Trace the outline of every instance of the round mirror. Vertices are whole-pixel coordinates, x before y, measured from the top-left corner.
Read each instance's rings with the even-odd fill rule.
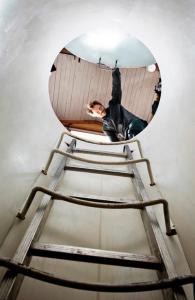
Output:
[[[105,136],[107,141],[115,142],[127,140],[131,139],[145,129],[157,110],[161,94],[161,78],[159,68],[152,54],[144,44],[132,36],[124,34],[114,34],[111,32],[101,32],[97,31],[88,33],[80,36],[73,40],[63,48],[57,56],[52,66],[49,81],[49,93],[52,106],[58,118],[66,128],[79,134],[81,132],[93,133],[100,137]]]

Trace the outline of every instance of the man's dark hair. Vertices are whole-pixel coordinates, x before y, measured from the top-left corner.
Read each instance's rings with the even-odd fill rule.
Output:
[[[95,101],[90,102],[87,106],[87,112],[89,115],[93,115],[93,111],[92,108],[96,105],[101,105],[103,104],[99,102],[95,100]]]

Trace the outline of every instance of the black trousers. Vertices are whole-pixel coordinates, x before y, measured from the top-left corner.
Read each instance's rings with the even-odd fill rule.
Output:
[[[134,118],[136,119],[133,119],[131,123],[130,123],[128,128],[127,131],[127,139],[131,139],[132,138],[145,129],[148,124],[147,121],[143,120],[139,118]]]

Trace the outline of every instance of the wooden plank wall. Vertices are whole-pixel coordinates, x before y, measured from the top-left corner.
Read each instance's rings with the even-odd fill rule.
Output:
[[[106,106],[111,97],[112,80],[111,71],[104,70],[100,69],[98,65],[94,64],[70,55],[60,53],[57,57],[54,63],[57,70],[51,73],[49,80],[49,93],[52,106],[56,114],[60,120],[91,120],[92,118],[86,114],[86,109],[87,105],[90,101],[97,100],[101,102]],[[141,68],[120,69],[121,73],[122,89],[123,94],[122,99],[122,105],[130,111],[143,119],[148,120],[150,116],[152,104],[155,98],[154,87],[160,77],[159,70],[152,73],[148,72],[145,67]]]

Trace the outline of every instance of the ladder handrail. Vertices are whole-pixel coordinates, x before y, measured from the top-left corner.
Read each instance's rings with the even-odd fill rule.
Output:
[[[138,282],[134,283],[117,285],[118,284],[106,284],[87,282],[82,282],[74,281],[63,278],[58,277],[50,273],[44,272],[39,270],[35,268],[28,267],[12,260],[8,258],[2,257],[0,260],[0,266],[10,269],[15,272],[31,278],[33,278],[42,281],[60,286],[77,289],[83,290],[105,292],[141,292],[172,288],[174,288],[185,285],[189,284],[193,284],[195,292],[195,275],[188,275],[180,276],[169,279],[165,279],[157,281]]]
[[[143,209],[148,206],[151,206],[161,204],[163,205],[164,218],[165,222],[166,230],[167,235],[172,235],[176,234],[176,230],[173,228],[171,228],[170,221],[169,207],[168,202],[164,199],[159,199],[142,202],[137,201],[133,201],[130,203],[125,202],[123,203],[105,203],[93,202],[79,198],[76,198],[58,193],[44,187],[40,186],[37,186],[32,189],[30,194],[28,197],[24,206],[20,212],[18,212],[17,217],[21,219],[24,219],[27,212],[32,203],[35,196],[37,192],[41,192],[48,195],[52,197],[52,200],[62,200],[71,203],[84,206],[100,208],[109,209],[126,209],[130,208],[135,209]]]
[[[55,153],[68,157],[72,159],[88,163],[106,165],[125,165],[137,163],[145,162],[147,166],[148,173],[150,178],[150,184],[151,186],[155,185],[155,184],[150,163],[150,161],[146,158],[134,159],[122,161],[117,161],[113,162],[109,161],[91,160],[79,157],[66,152],[62,151],[58,149],[53,149],[50,154],[47,162],[45,167],[42,171],[42,173],[46,175],[52,160]]]
[[[138,139],[130,140],[121,141],[115,142],[98,142],[94,141],[79,137],[70,133],[71,132],[66,131],[62,133],[57,144],[56,148],[59,149],[61,143],[63,139],[64,135],[67,135],[75,139],[85,142],[93,144],[102,145],[122,145],[136,142],[139,150],[140,156],[143,157],[143,154],[141,144],[139,140]]]

